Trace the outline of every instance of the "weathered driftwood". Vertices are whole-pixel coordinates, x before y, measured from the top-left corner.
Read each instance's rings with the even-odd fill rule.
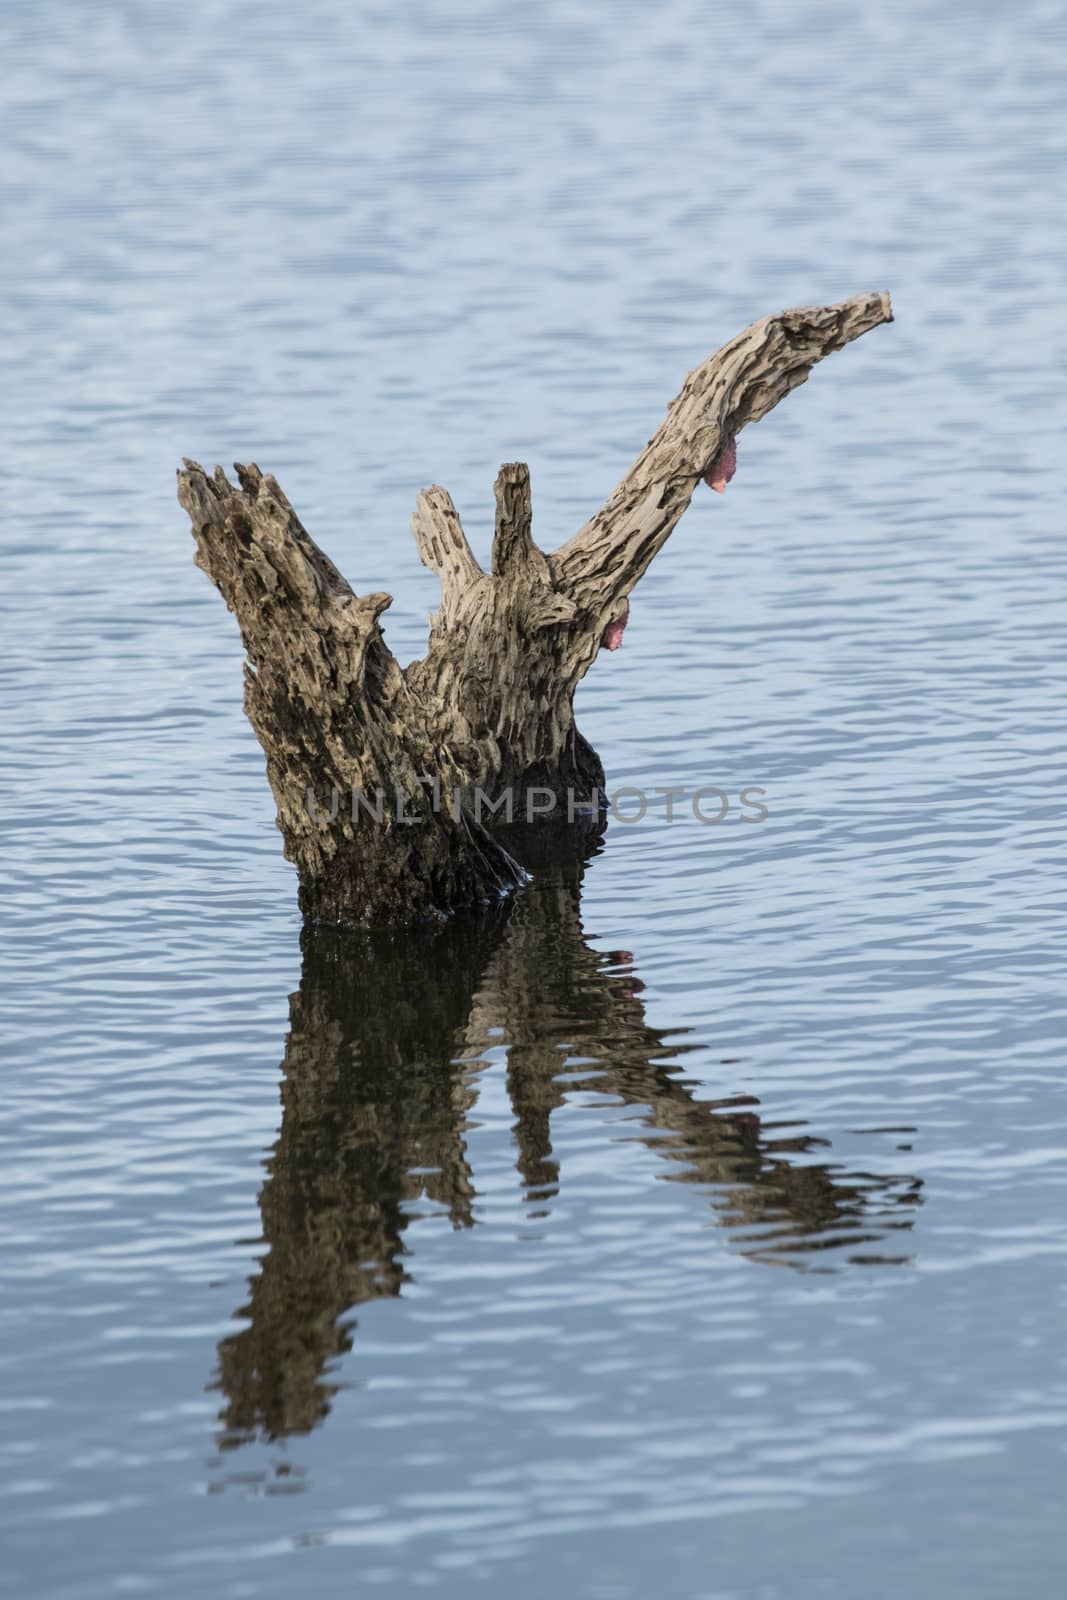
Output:
[[[191,517],[201,565],[237,616],[247,654],[245,708],[264,750],[287,857],[298,869],[301,908],[308,919],[338,924],[403,925],[493,898],[522,881],[522,869],[490,832],[477,791],[521,816],[572,795],[579,804],[603,784],[603,768],[573,722],[574,691],[601,648],[618,646],[631,591],[675,526],[702,478],[721,488],[731,475],[736,437],[806,379],[814,363],[892,316],[888,295],[868,293],[830,307],[787,311],[756,323],[690,374],[661,426],[601,510],[553,555],[543,553],[532,540],[529,472],[522,463],[503,466],[496,483],[496,524],[490,573],[477,563],[447,491],[437,486],[420,493],[411,525],[420,557],[438,576],[442,592],[425,657],[402,670],[383,641],[379,620],[390,595],[357,596],[304,529],[275,480],[253,466],[236,468],[240,488],[188,461],[179,476],[179,499]]]

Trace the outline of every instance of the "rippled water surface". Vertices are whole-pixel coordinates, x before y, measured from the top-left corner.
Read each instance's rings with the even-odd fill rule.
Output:
[[[1065,1578],[1067,1143],[1064,977],[1063,233],[1066,24],[1054,5],[545,5],[93,4],[9,2],[3,9],[3,612],[4,804],[0,1526],[4,1570],[20,1595],[558,1594],[710,1600],[1055,1594]],[[764,788],[767,820],[704,825],[660,795],[581,869],[546,868],[512,907],[431,935],[302,944],[259,751],[240,709],[241,650],[233,620],[199,572],[172,475],[181,454],[269,467],[358,590],[394,593],[385,634],[403,661],[420,654],[436,582],[418,565],[406,523],[420,485],[445,482],[484,552],[498,462],[529,459],[540,542],[558,544],[604,499],[692,365],[758,315],[888,287],[898,319],[847,349],[741,442],[739,472],[725,499],[702,493],[637,593],[623,650],[596,662],[578,704],[614,786]]]

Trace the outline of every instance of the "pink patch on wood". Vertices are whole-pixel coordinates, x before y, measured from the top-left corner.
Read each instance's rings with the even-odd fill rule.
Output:
[[[612,651],[617,650],[621,644],[623,634],[629,618],[629,606],[627,601],[622,615],[607,626],[602,636],[602,645]]]
[[[725,493],[726,487],[735,475],[737,458],[736,440],[731,437],[716,460],[708,470],[704,478],[705,483],[716,492]]]

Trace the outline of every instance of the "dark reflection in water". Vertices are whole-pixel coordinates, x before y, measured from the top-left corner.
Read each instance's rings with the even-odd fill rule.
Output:
[[[239,1317],[248,1324],[220,1344],[217,1386],[225,1395],[222,1445],[309,1431],[326,1415],[335,1389],[327,1370],[351,1346],[352,1308],[372,1298],[399,1295],[407,1277],[404,1235],[413,1202],[423,1197],[444,1207],[457,1230],[475,1224],[475,1180],[467,1158],[465,1133],[486,1048],[506,1047],[508,1091],[513,1109],[518,1171],[530,1204],[547,1211],[561,1181],[551,1142],[551,1115],[577,1085],[586,1085],[636,1108],[634,1136],[672,1165],[668,1177],[709,1186],[717,1221],[730,1230],[736,1248],[756,1261],[809,1266],[815,1253],[837,1252],[836,1261],[904,1262],[909,1256],[870,1248],[911,1228],[922,1180],[842,1170],[814,1157],[828,1142],[760,1120],[755,1097],[699,1101],[675,1063],[688,1047],[647,1025],[630,954],[596,952],[585,942],[580,917],[581,865],[544,867],[523,896],[477,918],[394,936],[317,933],[306,936],[301,990],[291,1000],[291,1027],[283,1063],[283,1121],[260,1198],[266,1252]]]

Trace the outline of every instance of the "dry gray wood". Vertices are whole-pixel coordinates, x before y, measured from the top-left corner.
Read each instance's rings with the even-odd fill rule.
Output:
[[[476,789],[496,800],[510,790],[520,819],[530,789],[550,789],[565,807],[568,788],[583,799],[603,784],[603,767],[574,724],[573,695],[636,584],[683,514],[697,486],[748,423],[758,420],[807,378],[813,364],[892,316],[888,294],[866,294],[829,307],[787,311],[759,321],[690,373],[660,427],[600,511],[551,557],[533,542],[529,471],[521,462],[503,466],[497,480],[492,572],[484,572],[471,550],[448,492],[436,485],[420,493],[411,525],[418,553],[442,586],[425,657],[402,671],[383,639],[379,622],[390,595],[357,596],[303,528],[277,482],[254,466],[236,468],[240,488],[188,461],[179,476],[179,498],[192,519],[198,561],[236,614],[247,653],[245,708],[265,752],[287,856],[298,869],[301,908],[309,919],[339,924],[400,925],[441,915],[502,894],[523,880],[520,865],[477,819]],[[388,797],[379,821],[349,802],[353,787],[369,798]],[[338,815],[324,824],[334,789],[339,795]]]

